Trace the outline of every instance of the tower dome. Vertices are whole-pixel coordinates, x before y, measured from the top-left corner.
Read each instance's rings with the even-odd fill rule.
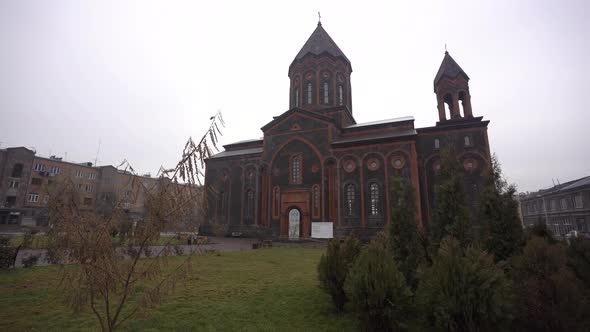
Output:
[[[290,108],[300,108],[308,110],[320,110],[344,105],[352,113],[350,76],[352,71],[351,65],[348,59],[322,26],[320,21],[318,25],[307,41],[298,53],[289,67],[288,75],[290,79]]]

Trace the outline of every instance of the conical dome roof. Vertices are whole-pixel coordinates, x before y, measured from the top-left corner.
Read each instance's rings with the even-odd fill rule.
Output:
[[[300,60],[305,56],[310,53],[314,55],[319,55],[325,53],[329,54],[336,57],[343,57],[350,65],[350,62],[341,50],[333,40],[323,28],[321,23],[319,22],[316,28],[302,48],[295,58],[295,60]]]
[[[461,74],[465,75],[468,80],[469,78],[467,75],[454,59],[450,56],[448,52],[445,52],[445,55],[438,71],[435,77],[434,82],[435,86],[444,76],[448,76],[450,78],[454,78]]]

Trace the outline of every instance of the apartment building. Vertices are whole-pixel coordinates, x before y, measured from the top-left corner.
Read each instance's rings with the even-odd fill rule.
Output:
[[[24,217],[31,214],[30,209],[26,209],[28,184],[32,170],[35,153],[34,151],[24,147],[15,147],[0,150],[0,227],[7,228],[16,228],[21,224]]]
[[[551,188],[541,190],[531,193],[521,194],[519,198],[523,223],[525,227],[530,227],[539,222],[545,223],[556,235],[562,236],[571,231],[577,231],[583,233],[590,233],[590,176],[589,176],[557,185]]]

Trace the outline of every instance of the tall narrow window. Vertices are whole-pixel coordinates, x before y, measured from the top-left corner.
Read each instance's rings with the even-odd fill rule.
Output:
[[[329,97],[328,82],[324,82],[323,87],[323,102],[324,104],[328,104],[329,102]]]
[[[434,141],[434,149],[438,150],[439,148],[440,150],[440,140],[437,138],[435,138]]]
[[[246,194],[247,198],[246,211],[246,218],[248,219],[252,219],[254,214],[254,193],[252,190],[248,190]]]
[[[312,84],[313,83],[309,82],[307,84],[307,104],[312,104]]]
[[[225,216],[226,210],[226,195],[224,191],[223,190],[220,194],[219,211],[219,215],[221,216]]]
[[[292,157],[291,162],[291,183],[294,184],[300,184],[301,182],[301,157],[298,155],[296,155]]]
[[[294,97],[295,101],[294,102],[295,107],[299,107],[299,92],[297,87],[295,90]]]
[[[473,145],[472,139],[471,136],[465,136],[464,139],[464,146],[468,147]]]
[[[272,215],[273,213],[273,218],[277,219],[279,217],[279,213],[280,195],[280,191],[279,187],[274,187],[273,192],[273,208]]]
[[[313,217],[315,218],[319,218],[320,212],[320,190],[319,185],[315,184],[312,188],[313,202]]]
[[[339,85],[338,95],[339,105],[343,105],[343,89],[342,85]]]
[[[379,185],[376,183],[371,183],[370,186],[370,196],[371,212],[371,216],[378,216],[379,214]]]
[[[354,207],[355,203],[355,186],[352,184],[348,184],[346,187],[346,201],[345,212],[346,216],[353,216],[355,213]]]

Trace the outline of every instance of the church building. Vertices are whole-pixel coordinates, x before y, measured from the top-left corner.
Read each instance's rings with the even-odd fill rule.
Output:
[[[351,62],[323,28],[319,22],[317,27],[288,67],[290,108],[262,126],[262,138],[225,145],[224,150],[206,161],[205,185],[207,189],[204,231],[212,231],[215,227],[249,236],[267,236],[285,239],[302,239],[314,237],[337,237],[353,233],[363,238],[371,237],[384,228],[390,219],[389,202],[396,198],[390,196],[390,177],[401,176],[409,180],[416,192],[417,222],[426,227],[431,219],[434,197],[434,179],[440,164],[440,150],[449,145],[453,145],[464,167],[464,184],[473,220],[484,167],[491,161],[487,131],[488,121],[473,115],[470,98],[469,77],[446,51],[433,81],[439,119],[433,127],[414,128],[414,117],[408,116],[366,123],[356,123],[352,106]]]

